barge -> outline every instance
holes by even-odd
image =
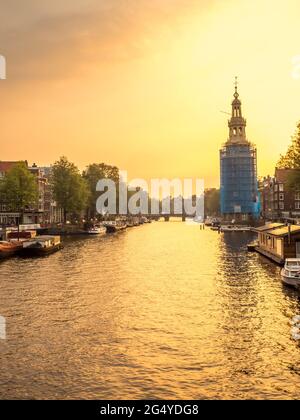
[[[53,253],[58,251],[63,248],[60,236],[40,236],[33,239],[28,240],[23,242],[23,247],[21,251],[21,255],[26,256],[45,256]]]

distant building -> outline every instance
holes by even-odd
[[[236,85],[234,97],[232,104],[232,116],[228,123],[229,129],[229,138],[223,147],[220,151],[221,177],[221,213],[225,220],[248,221],[258,218],[260,213],[257,177],[257,152],[255,146],[248,141],[246,135],[246,121],[243,117],[241,103]]]
[[[41,167],[39,168],[41,176],[46,180],[44,192],[44,223],[54,224],[63,222],[63,208],[59,207],[57,203],[54,199],[51,186],[51,177],[52,171],[51,167]]]
[[[300,190],[289,190],[287,187],[287,183],[289,176],[294,172],[299,170],[295,169],[276,169],[274,177],[267,176],[259,182],[259,187],[262,203],[261,207],[262,215],[265,219],[272,220],[279,220],[300,219]]]
[[[24,224],[49,224],[62,222],[63,218],[63,214],[62,209],[59,208],[53,198],[50,182],[51,168],[40,168],[35,164],[29,167],[27,161],[24,162],[28,169],[36,178],[38,189],[38,199],[36,204],[29,208],[26,208],[23,217]],[[6,203],[3,197],[0,197],[0,225],[16,225],[22,216],[20,212],[12,211],[9,207],[8,203]],[[20,162],[14,161],[16,162],[0,162],[0,179],[4,177],[7,172],[15,165]]]

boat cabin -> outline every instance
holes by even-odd
[[[300,258],[300,226],[296,225],[281,225],[277,226],[273,225],[267,225],[263,227],[256,229],[258,236],[258,244],[256,248],[257,252],[261,253],[271,259],[280,264],[284,264],[285,258]]]
[[[61,243],[60,236],[38,236],[38,237],[23,242],[23,249],[24,249],[28,247],[35,247],[48,248],[50,247],[59,245]]]

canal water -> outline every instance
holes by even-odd
[[[199,227],[177,222],[156,222],[107,237],[68,240],[64,249],[60,252],[42,259],[13,259],[0,263],[0,314],[7,319],[7,340],[0,340],[0,398],[117,399],[156,398],[160,399],[251,398],[298,398],[300,386],[300,345],[291,339],[289,323],[294,316],[300,313],[300,294],[282,286],[278,267],[257,254],[247,253],[246,246],[253,238],[251,233],[237,233],[219,234],[208,229],[200,231]]]

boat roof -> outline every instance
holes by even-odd
[[[267,233],[273,236],[285,236],[289,234],[289,233],[294,234],[300,234],[300,226],[296,225],[291,225],[289,226],[284,226],[280,228],[275,229],[270,231],[267,231]]]
[[[271,223],[260,227],[255,228],[254,230],[257,232],[262,232],[270,230],[277,229],[277,228],[285,226],[285,224],[283,223]]]
[[[48,235],[49,236],[45,235],[40,235],[42,236],[37,236],[34,238],[30,238],[25,242],[30,242],[45,241],[52,240],[50,239],[60,240],[60,236]]]

